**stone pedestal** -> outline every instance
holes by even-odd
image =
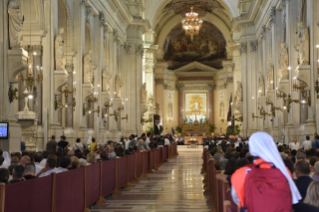
[[[283,80],[283,79],[279,81],[278,86],[278,90],[283,93],[287,95],[290,94],[289,80]]]
[[[37,125],[37,121],[38,121],[36,113],[32,111],[29,111],[27,108],[23,111],[18,112],[15,116],[19,123],[22,131],[22,134],[21,141],[24,141],[26,145],[26,150],[31,151],[37,151],[37,140],[38,136]]]
[[[296,74],[297,80],[298,80],[306,84],[308,88],[306,89],[309,89],[311,84],[311,69],[310,65],[307,65],[303,64],[298,66],[297,66],[296,70],[297,76]]]

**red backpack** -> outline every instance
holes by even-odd
[[[288,181],[279,169],[277,169],[273,164],[271,168],[260,168],[260,164],[264,163],[268,164],[270,163],[264,162],[257,165],[253,164],[248,165],[249,169],[246,176],[244,188],[244,207],[240,209],[243,212],[292,212],[292,200],[291,193]]]

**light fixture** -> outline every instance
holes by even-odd
[[[28,96],[29,99],[33,99],[33,95],[31,94],[29,95]]]
[[[100,84],[96,85],[99,87],[100,87]]]
[[[76,74],[76,71],[73,71],[73,74]]]
[[[291,67],[289,65],[288,70],[291,70]]]
[[[319,48],[319,45],[316,45],[316,48]]]
[[[182,22],[182,25],[186,35],[190,35],[191,39],[192,41],[194,37],[194,35],[198,35],[198,34],[203,22],[201,19],[198,19],[198,13],[194,13],[193,11],[193,7],[191,7],[191,11],[190,13],[186,13],[186,20],[185,18]]]

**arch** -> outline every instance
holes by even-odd
[[[159,45],[159,49],[162,49],[165,42],[165,40],[170,31],[178,24],[183,20],[183,17],[179,15],[176,15],[168,21],[161,30],[157,39],[157,44]],[[209,13],[207,13],[202,19],[213,24],[220,30],[224,37],[226,41],[226,43],[232,40],[231,38],[231,34],[230,30],[224,22],[217,16],[213,14]]]
[[[146,11],[146,19],[148,19],[153,27],[154,29],[155,27],[157,18],[159,13],[165,6],[171,0],[149,0],[148,2],[147,0]],[[227,7],[224,8],[227,9],[231,16],[232,17],[230,18],[239,16],[239,10],[237,7],[237,2],[233,0],[221,0],[220,2]]]
[[[59,0],[58,3],[59,4],[60,2],[62,7],[63,6],[64,11],[66,15],[67,24],[66,27],[68,28],[64,30],[67,32],[66,38],[69,40],[67,40],[70,46],[69,49],[67,46],[68,51],[73,50],[74,48],[74,33],[73,16],[69,5],[68,0]]]

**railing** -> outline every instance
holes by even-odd
[[[116,195],[121,194],[120,188],[131,186],[129,182],[139,182],[138,176],[142,177],[146,176],[146,172],[159,166],[168,158],[174,158],[177,154],[177,145],[172,145],[168,147],[160,147],[159,150],[153,150],[149,152],[142,152],[116,159],[116,160],[103,161],[73,170],[57,174],[53,173],[49,176],[18,183],[6,185],[0,182],[0,212],[29,212],[33,211],[50,212],[77,212],[82,211],[87,212],[89,207],[95,203],[102,204],[106,203],[104,197],[111,194]]]

